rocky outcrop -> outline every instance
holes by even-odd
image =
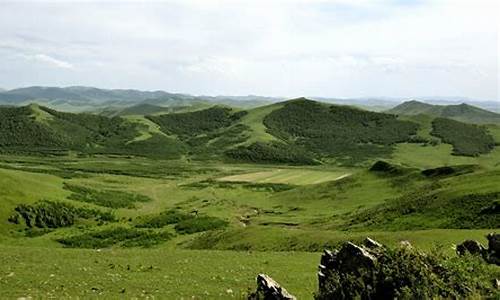
[[[265,274],[259,274],[257,277],[257,291],[249,295],[248,299],[251,300],[296,300],[296,297],[290,294],[287,290],[282,287],[273,279],[269,276]]]
[[[473,240],[467,240],[460,244],[456,247],[457,253],[460,255],[470,254],[475,255],[480,255],[489,263],[493,264],[500,265],[500,234],[491,233],[487,235],[488,243],[488,248],[485,248],[482,244],[477,241]]]
[[[484,255],[486,250],[486,249],[482,244],[477,241],[473,240],[467,240],[457,246],[456,249],[457,253],[460,255],[470,254],[475,255]]]

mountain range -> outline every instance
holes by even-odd
[[[113,110],[115,115],[120,114],[120,110],[132,106],[144,104],[149,104],[161,106],[198,106],[202,103],[205,107],[215,104],[219,104],[243,108],[255,107],[286,100],[286,97],[270,97],[250,95],[246,96],[196,96],[179,93],[171,93],[163,91],[143,91],[131,89],[101,89],[93,87],[76,86],[66,87],[55,87],[33,86],[9,90],[0,89],[0,105],[26,105],[34,102],[55,109],[73,112],[96,112],[105,111],[109,112]],[[385,111],[399,104],[406,99],[402,98],[378,97],[347,98],[308,97],[317,101],[345,105],[352,105],[375,111]],[[479,101],[457,97],[423,97],[418,99],[426,103],[440,105],[456,105],[464,102],[491,111],[500,112],[500,106],[498,102],[492,101]]]

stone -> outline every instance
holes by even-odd
[[[369,269],[374,268],[377,260],[376,257],[365,249],[350,242],[346,242],[341,248],[337,255],[337,259],[339,260],[339,271],[344,272],[355,272],[361,269]]]
[[[400,244],[399,242],[400,247],[409,249],[413,248],[412,244],[408,241],[406,240],[402,240],[404,241],[400,241]]]
[[[257,277],[257,288],[256,292],[249,295],[248,299],[251,300],[296,300],[296,297],[290,294],[287,290],[282,287],[273,279],[269,276],[265,274],[259,274]]]
[[[491,254],[491,252],[499,253],[500,255],[500,234],[492,233],[491,233],[487,235],[488,243],[488,250]]]
[[[464,255],[468,253],[474,255],[482,255],[484,254],[486,250],[485,248],[482,244],[475,240],[467,240],[462,243],[458,245],[457,244],[456,250],[459,255]]]
[[[368,237],[363,241],[363,246],[367,247],[368,248],[373,250],[374,249],[378,249],[383,248],[383,245],[376,241]]]

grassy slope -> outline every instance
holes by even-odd
[[[13,227],[7,221],[15,206],[20,203],[32,203],[41,199],[56,200],[60,198],[64,198],[68,193],[62,189],[62,179],[51,175],[41,174],[12,170],[0,169],[0,202],[1,200],[0,211],[0,241]]]
[[[2,267],[0,286],[2,297],[10,298],[29,297],[37,298],[84,297],[118,298],[153,297],[163,299],[178,299],[182,298],[213,299],[240,298],[250,287],[254,288],[256,274],[264,272],[276,279],[302,300],[310,298],[316,287],[316,268],[320,255],[315,253],[275,253],[211,251],[175,251],[159,249],[144,250],[140,249],[102,251],[71,249],[55,249],[48,252],[42,248],[10,247],[0,246],[2,253],[0,260]],[[47,265],[47,261],[54,262]]]
[[[243,145],[248,145],[258,141],[265,142],[278,140],[275,137],[267,132],[267,129],[263,123],[264,117],[273,111],[282,108],[283,104],[279,103],[260,107],[249,110],[247,115],[244,116],[240,121],[240,123],[245,125],[250,128],[252,133],[250,138]]]
[[[274,183],[281,183],[297,185],[317,184],[323,182],[335,180],[349,174],[342,171],[321,171],[297,169],[276,169],[269,171],[264,171],[240,174],[236,175],[226,176],[218,179],[219,181],[238,182]]]
[[[160,126],[141,115],[128,115],[123,118],[133,123],[137,123],[141,125],[144,125],[139,128],[139,135],[129,142],[131,142],[142,141],[150,138],[154,135],[152,134],[166,135],[160,130]]]

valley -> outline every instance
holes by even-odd
[[[1,259],[0,288],[8,298],[86,297],[131,298],[135,297],[216,299],[241,298],[253,290],[256,274],[267,273],[301,299],[311,299],[317,288],[316,269],[323,249],[336,247],[346,241],[360,242],[368,236],[394,248],[403,240],[424,251],[440,251],[447,256],[456,255],[453,247],[468,238],[486,243],[486,234],[500,229],[498,205],[500,198],[500,131],[497,124],[468,123],[432,115],[400,115],[372,112],[348,106],[333,105],[300,98],[250,109],[216,106],[188,111],[174,111],[109,117],[97,114],[77,114],[57,111],[40,105],[0,107],[0,248],[3,254]],[[490,276],[500,276],[498,268],[492,268]]]

